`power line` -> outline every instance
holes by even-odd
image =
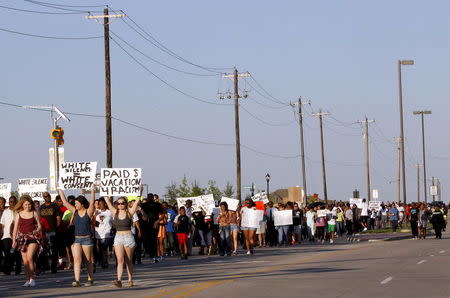
[[[1,8],[9,10],[24,12],[31,13],[39,14],[52,15],[70,15],[79,14],[83,14],[86,12],[52,12],[42,11],[23,9],[17,8],[0,5],[0,9]]]
[[[257,85],[260,89],[266,93],[271,99],[270,100],[277,103],[282,105],[286,105],[289,106],[289,103],[288,103],[281,101],[270,94],[259,82],[255,79],[253,75],[252,74],[251,78]]]
[[[45,2],[34,0],[25,0],[26,2],[30,2],[36,4],[42,4],[56,6],[63,7],[82,8],[102,8],[108,6],[106,5],[74,5],[60,4]]]
[[[134,61],[150,74],[156,78],[164,84],[174,90],[186,96],[187,97],[200,102],[212,105],[225,106],[229,106],[232,104],[224,104],[212,102],[192,95],[186,92],[171,84],[157,75],[153,72],[135,57],[130,53],[119,43],[113,38],[111,36],[111,40]]]
[[[33,0],[24,0],[24,1],[32,4],[41,6],[55,9],[60,10],[67,11],[84,13],[95,12],[100,12],[102,11],[82,10],[71,8],[64,8],[67,7],[74,7],[85,8],[85,7],[89,8],[102,7],[106,7],[104,6],[74,6],[64,5],[52,4],[44,2],[41,2]]]
[[[179,69],[172,67],[153,58],[148,55],[135,47],[126,41],[121,37],[117,34],[110,30],[111,33],[120,40],[131,48],[145,57],[150,60],[168,69],[176,71],[182,73],[190,75],[199,76],[217,76],[217,74],[204,74],[189,72]]]
[[[287,123],[275,123],[266,121],[258,117],[245,108],[244,106],[240,105],[241,108],[248,114],[253,118],[262,123],[269,126],[289,126],[293,123],[295,123],[295,119]]]
[[[28,33],[11,30],[3,28],[0,28],[0,31],[2,31],[14,34],[31,37],[47,39],[62,40],[87,40],[103,38],[103,36],[80,37],[69,37],[53,36],[41,35]]]

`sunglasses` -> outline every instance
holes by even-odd
[[[125,202],[119,202],[118,205],[127,205],[127,203]]]

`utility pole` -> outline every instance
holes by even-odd
[[[319,117],[320,125],[321,148],[322,171],[323,181],[323,189],[325,202],[327,205],[328,201],[327,191],[326,174],[325,160],[324,147],[323,128],[323,116],[326,116],[331,114],[327,112],[323,112],[320,109],[319,113],[315,113],[311,115]]]
[[[304,143],[303,122],[302,105],[305,104],[310,104],[310,101],[306,102],[302,102],[300,97],[299,96],[297,106],[298,104],[298,117],[299,121],[300,139],[300,151],[301,161],[302,177],[304,196],[303,202],[305,207],[307,204],[307,190],[306,171],[305,156]],[[295,110],[295,104],[290,103],[292,104],[291,105]]]
[[[397,203],[400,203],[401,191],[401,151],[401,138],[394,138],[394,139],[397,143],[398,159],[398,163],[397,180]]]
[[[364,137],[365,141],[366,157],[366,173],[367,193],[367,201],[369,202],[371,199],[371,193],[370,172],[370,162],[369,141],[369,123],[371,123],[375,121],[373,120],[369,120],[366,116],[364,121],[358,121],[358,123],[364,123],[365,125],[365,130]]]
[[[420,203],[420,167],[423,165],[419,164],[416,164],[417,170],[417,202]]]
[[[398,60],[398,75],[399,95],[399,99],[400,121],[400,139],[401,147],[400,145],[401,150],[402,168],[402,173],[403,195],[403,202],[406,206],[407,197],[406,186],[406,181],[405,158],[404,134],[403,119],[403,102],[402,79],[402,65],[414,65],[414,60]]]
[[[422,151],[423,157],[422,155],[423,160],[422,163],[423,161],[424,189],[424,199],[425,205],[427,202],[427,192],[426,173],[426,167],[425,148],[425,138],[424,115],[427,114],[432,114],[432,111],[414,111],[413,114],[416,115],[420,115],[421,117],[422,138]]]
[[[240,138],[239,115],[239,98],[242,98],[239,94],[239,88],[238,81],[239,77],[249,77],[251,73],[245,72],[247,73],[239,73],[235,66],[233,74],[226,74],[222,76],[225,78],[233,78],[234,86],[234,96],[235,126],[236,148],[236,181],[237,199],[241,202],[241,166],[240,145]]]
[[[106,164],[108,168],[112,168],[113,159],[112,156],[112,130],[111,107],[111,81],[110,58],[110,35],[109,28],[110,18],[117,18],[124,17],[124,14],[119,14],[109,15],[109,11],[108,8],[104,8],[104,14],[95,16],[96,15],[89,15],[85,17],[88,19],[103,19],[104,35],[104,47],[105,69],[105,108],[106,130]]]
[[[432,179],[433,192],[432,197],[434,203],[435,201],[435,196],[434,189],[435,183],[435,179],[433,176]]]

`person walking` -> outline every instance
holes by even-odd
[[[35,208],[35,206],[30,196],[24,195],[20,198],[19,202],[15,207],[16,214],[14,222],[12,247],[21,253],[22,258],[25,270],[26,281],[23,287],[33,287],[36,285],[34,277],[35,269],[35,254],[39,251],[40,254],[43,250],[42,243],[42,227],[39,215]]]
[[[395,205],[395,203],[392,203],[390,208],[388,209],[388,213],[389,219],[391,223],[392,231],[395,233],[397,229],[398,225],[399,216],[399,212]]]
[[[354,232],[353,228],[354,226],[354,215],[349,203],[347,203],[345,207],[345,224],[347,232],[347,241],[350,241],[352,238]]]
[[[409,215],[411,230],[413,238],[414,239],[418,239],[419,219],[419,209],[417,208],[415,203],[413,203],[412,202],[411,207],[409,210]]]
[[[341,238],[345,231],[345,215],[343,210],[339,205],[336,210],[336,216],[337,216],[336,220],[337,236]]]
[[[444,228],[445,224],[445,222],[444,215],[439,206],[435,206],[435,208],[431,216],[430,221],[430,222],[433,226],[433,228],[435,232],[435,239],[442,239],[442,229]]]
[[[419,239],[426,239],[427,225],[429,212],[428,211],[425,207],[426,206],[422,203],[419,208]]]
[[[3,211],[3,213],[0,222],[3,231],[3,235],[1,239],[4,256],[3,270],[4,274],[9,275],[14,270],[16,275],[19,275],[21,271],[21,257],[20,253],[16,250],[12,250],[12,244],[13,240],[11,227],[13,227],[14,221],[16,214],[15,207],[17,203],[17,199],[15,196],[11,196],[8,201],[9,207]]]
[[[296,242],[301,245],[302,237],[302,224],[301,226],[302,221],[303,213],[301,209],[299,207],[298,203],[294,203],[293,216],[293,226],[294,230],[292,236],[292,242],[290,243],[295,244]]]
[[[100,265],[102,269],[108,268],[109,264],[108,259],[108,248],[112,245],[113,239],[112,231],[113,217],[111,211],[107,208],[107,204],[104,197],[100,197],[98,201],[98,208],[95,213],[95,218],[96,222],[95,225],[95,235],[97,251],[97,260]]]
[[[223,255],[231,256],[231,219],[233,215],[228,209],[228,204],[225,202],[221,202],[219,206],[220,208],[220,213],[218,217],[219,229],[219,235],[220,239],[219,252],[220,256],[225,256]]]
[[[315,223],[316,224],[317,238],[323,244],[325,240],[325,227],[327,226],[326,213],[325,206],[321,206],[319,211],[318,212],[317,217]]]
[[[313,242],[314,241],[315,233],[315,223],[316,215],[315,210],[316,209],[307,207],[306,210],[307,210],[306,215],[306,221],[308,238],[310,242]]]
[[[188,259],[188,238],[190,233],[192,229],[192,222],[190,218],[186,214],[186,209],[182,206],[179,210],[179,214],[175,217],[174,222],[178,243],[180,254],[180,259]]]
[[[72,251],[74,266],[74,282],[72,283],[72,287],[80,287],[81,264],[84,259],[88,273],[88,279],[84,286],[92,286],[94,283],[92,258],[93,254],[93,236],[91,224],[91,218],[94,214],[95,186],[91,187],[90,202],[82,195],[78,196],[75,200],[75,206],[70,204],[67,200],[64,192],[59,189],[58,192],[63,202],[64,206],[73,213],[72,220],[74,228],[75,241],[72,246]]]
[[[251,212],[256,212],[256,209],[255,204],[252,199],[247,199],[245,200],[245,204],[246,205],[241,208],[241,230],[243,231],[245,240],[245,246],[247,250],[247,255],[250,255],[254,253],[254,241],[255,235],[257,228],[253,227],[245,226],[243,223],[247,222],[248,217],[249,217]]]

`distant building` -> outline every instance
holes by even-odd
[[[300,187],[289,187],[291,188],[283,189],[279,189],[271,193],[270,194],[269,199],[274,203],[287,203],[288,201],[293,202],[303,202],[303,189]]]

